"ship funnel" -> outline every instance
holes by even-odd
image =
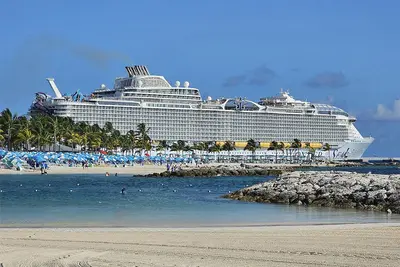
[[[129,77],[138,76],[149,76],[150,74],[146,66],[142,66],[139,65],[135,66],[126,66],[125,68],[128,73]]]
[[[54,78],[47,78],[46,80],[48,81],[56,96],[56,98],[62,98],[62,96],[54,81]]]

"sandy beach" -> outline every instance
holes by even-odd
[[[145,166],[137,165],[134,166],[119,167],[109,166],[101,166],[91,167],[83,169],[82,167],[53,166],[52,165],[48,171],[48,174],[104,174],[108,171],[112,176],[116,173],[121,174],[143,175],[152,173],[157,172],[162,172],[166,170],[166,166],[154,165],[143,165]],[[22,171],[18,171],[9,169],[0,169],[0,174],[17,174],[15,175],[22,174],[41,174],[39,169],[33,170],[26,169]]]
[[[366,224],[362,225],[327,225],[305,226],[285,226],[190,228],[46,228],[0,228],[0,261],[4,267],[21,266],[131,266],[153,266],[264,266],[400,266],[400,224]]]
[[[110,165],[106,166],[99,166],[91,167],[83,169],[82,167],[71,167],[63,166],[51,165],[49,171],[48,169],[48,174],[104,174],[109,171],[110,175],[116,173],[121,174],[144,175],[159,172],[157,173],[166,171],[166,166],[162,165],[146,164],[142,166],[138,164],[137,165],[131,166],[122,167],[122,165],[115,167]],[[261,163],[259,164],[245,164],[250,166],[253,165],[261,166],[265,168],[272,168],[276,169],[283,168],[292,168],[302,166],[298,164],[281,164]],[[0,175],[5,174],[40,174],[40,170],[38,168],[37,170],[25,169],[21,171],[18,171],[14,169],[0,169]],[[235,167],[239,167],[241,165],[238,163],[210,163],[208,164],[199,165],[202,167],[213,167],[223,165]],[[183,169],[188,169],[197,167],[193,164],[189,164],[188,166],[182,166]],[[315,167],[318,165],[306,165],[311,167]]]

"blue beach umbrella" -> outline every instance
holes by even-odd
[[[45,160],[42,155],[35,155],[33,158],[34,161],[38,163],[45,162],[46,162],[46,158]]]
[[[17,157],[12,160],[11,159],[11,163],[14,165],[17,165],[23,163],[24,161]]]

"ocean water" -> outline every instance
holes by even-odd
[[[237,189],[267,180],[272,177],[226,177],[204,178],[140,178],[124,175],[106,177],[102,175],[0,175],[0,226],[104,226],[123,227],[127,226],[146,227],[180,227],[203,226],[244,225],[343,223],[400,222],[400,215],[375,212],[269,204],[243,202],[221,198],[221,196]],[[400,173],[400,168],[357,168],[350,171],[358,171],[378,173]],[[126,188],[125,194],[121,194],[121,188]]]

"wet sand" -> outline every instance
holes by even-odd
[[[0,261],[4,267],[21,266],[129,266],[152,267],[159,266],[314,266],[400,266],[400,224],[360,224],[358,225],[345,225],[289,226],[186,228],[16,228],[12,229],[0,228]]]

